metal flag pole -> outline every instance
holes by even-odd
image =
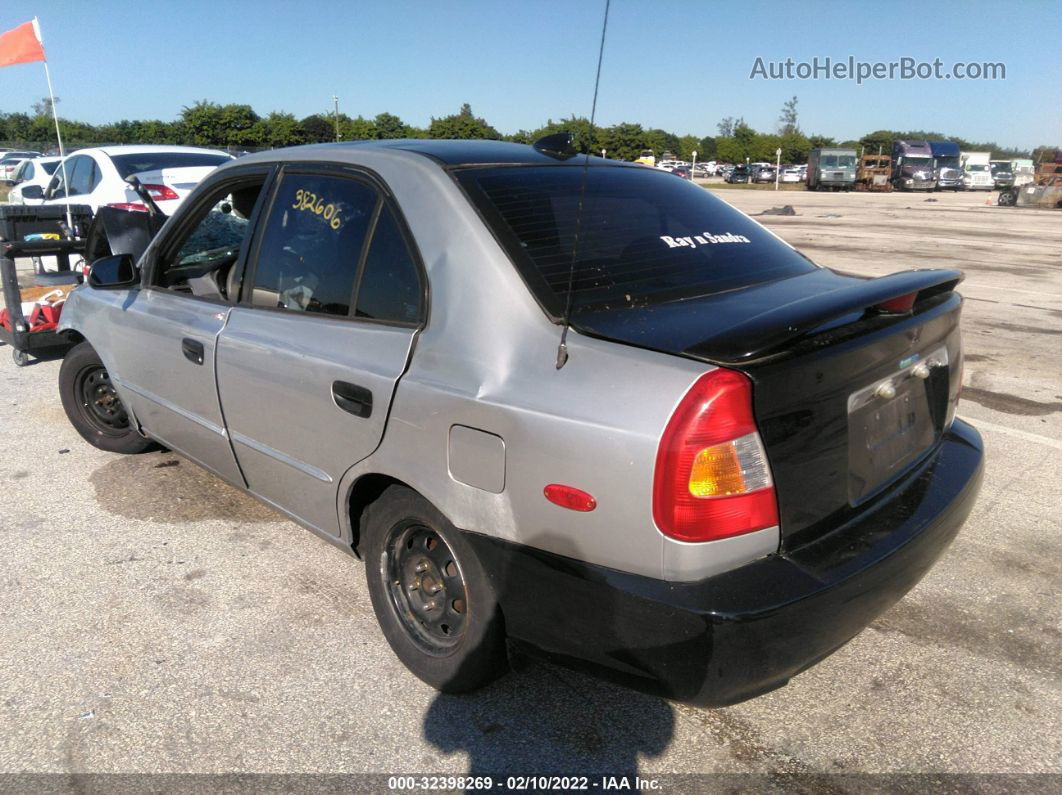
[[[61,160],[60,165],[64,189],[64,198],[69,199],[69,181],[66,168],[65,155],[57,112],[55,98],[48,63],[45,58],[44,65],[49,93],[50,102],[56,131],[59,150]],[[71,235],[75,235],[69,201],[66,201],[66,213],[67,225]],[[39,42],[43,43],[38,18],[34,16],[33,21],[34,31]]]

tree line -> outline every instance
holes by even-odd
[[[109,144],[174,144],[247,150],[326,142],[400,138],[487,139],[531,143],[543,136],[564,130],[574,133],[580,151],[602,152],[612,159],[634,160],[647,150],[659,158],[667,153],[678,159],[691,160],[695,150],[699,161],[718,160],[729,162],[774,161],[779,148],[783,163],[804,163],[813,147],[842,146],[869,153],[888,152],[894,139],[952,140],[966,151],[991,151],[997,158],[1036,157],[1049,147],[1038,147],[1034,152],[1002,147],[993,142],[977,142],[933,132],[876,130],[857,140],[840,140],[824,135],[803,133],[798,123],[796,96],[784,104],[775,132],[755,131],[743,118],[726,117],[717,124],[717,136],[681,135],[631,122],[591,128],[588,118],[575,116],[548,121],[539,128],[503,135],[483,118],[475,115],[467,102],[455,114],[431,119],[427,127],[417,127],[386,111],[372,118],[320,112],[299,119],[289,112],[273,112],[261,117],[249,104],[221,104],[204,100],[185,107],[175,121],[127,120],[98,125],[59,118],[64,142],[69,147]],[[34,104],[32,112],[0,112],[0,142],[43,149],[54,148],[54,126],[49,99]]]

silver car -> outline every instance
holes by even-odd
[[[977,431],[955,417],[961,370],[957,271],[911,271],[871,280],[820,268],[758,224],[694,184],[638,165],[580,156],[552,138],[533,147],[498,142],[400,141],[312,146],[251,155],[217,169],[200,185],[136,261],[126,253],[100,258],[67,302],[61,328],[77,343],[60,368],[60,392],[67,414],[82,436],[104,450],[136,454],[157,443],[173,449],[364,561],[368,590],[384,633],[399,658],[418,676],[443,691],[473,690],[505,671],[508,645],[588,669],[640,690],[704,704],[729,704],[778,687],[840,646],[915,585],[958,531],[979,489],[983,452]]]

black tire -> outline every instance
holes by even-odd
[[[130,421],[101,360],[89,343],[83,341],[70,350],[64,357],[59,374],[59,387],[62,404],[70,422],[82,437],[95,447],[109,452],[132,454],[145,452],[155,447],[154,443],[140,435]]]
[[[434,506],[410,488],[391,485],[367,510],[362,539],[368,589],[379,624],[393,651],[412,673],[439,691],[451,693],[467,692],[484,686],[508,670],[503,619],[489,577],[471,547],[458,531]]]
[[[29,361],[29,355],[24,351],[13,349],[12,352],[12,357],[14,364],[18,367],[24,367],[28,365]]]
[[[1016,205],[1016,191],[1010,190],[1002,190],[997,199],[997,205],[1010,207]]]

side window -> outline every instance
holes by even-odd
[[[91,176],[87,192],[91,193],[98,186],[102,179],[101,169],[98,163],[93,158],[92,165]]]
[[[32,163],[27,162],[23,168],[21,175],[18,176],[19,179],[25,180],[29,180],[33,178],[34,174],[34,167]]]
[[[229,183],[210,194],[194,212],[191,226],[186,226],[175,240],[166,242],[152,277],[152,284],[168,289],[207,298],[235,301],[236,278],[235,265],[250,236],[250,220],[264,184],[264,176],[256,175],[241,182]]]
[[[68,173],[71,187],[69,195],[85,195],[91,193],[92,189],[92,174],[95,167],[94,160],[84,155],[83,157],[75,158],[72,171],[68,165]]]
[[[384,206],[375,228],[359,285],[356,303],[356,316],[360,317],[415,324],[420,314],[421,289],[417,268],[393,212]]]
[[[355,180],[332,176],[289,174],[284,177],[273,204],[257,256],[251,300],[253,306],[343,316],[349,315],[355,280],[369,225],[379,199],[374,188]]]
[[[52,194],[52,198],[58,198],[67,196],[66,182],[72,178],[76,164],[85,158],[81,157],[75,157],[67,160],[57,168],[51,184],[53,187]]]

